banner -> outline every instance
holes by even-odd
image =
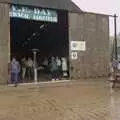
[[[54,23],[58,22],[58,16],[56,11],[48,9],[32,8],[22,6],[12,5],[11,4],[9,16],[12,17],[25,19],[32,20],[44,21],[51,22],[56,22]]]

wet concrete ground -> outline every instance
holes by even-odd
[[[43,87],[34,85],[24,86],[18,86],[17,88],[11,87],[1,87],[0,90],[0,120],[120,120],[120,87],[118,87],[114,89],[110,88],[110,86],[108,82],[92,82],[88,81],[86,82],[80,82],[73,85],[73,83],[67,84],[69,83],[60,85],[62,86],[57,87],[53,86],[49,87]]]

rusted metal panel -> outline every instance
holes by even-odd
[[[110,58],[109,53],[109,17],[107,16],[100,15],[94,14],[84,13],[86,14],[69,13],[69,42],[74,41],[83,41],[83,39],[86,43],[86,51],[78,51],[78,58],[79,59],[75,60],[70,59],[71,68],[70,72],[71,74],[71,78],[77,79],[81,78],[85,78],[100,77],[107,76],[109,72],[109,62]],[[72,52],[70,48],[70,55],[71,53]]]
[[[0,80],[0,84],[3,84],[1,83],[5,84],[7,82],[8,78],[8,64],[10,56],[9,57],[10,53],[10,36],[9,38],[10,27],[9,22],[10,24],[9,19],[9,5],[4,3],[2,3],[4,4],[0,3],[0,76],[1,76]]]

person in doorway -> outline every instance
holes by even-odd
[[[46,74],[48,71],[48,59],[46,57],[43,62],[43,66]]]
[[[65,77],[65,79],[68,75],[68,69],[67,60],[64,56],[62,59],[62,69],[63,77]]]
[[[24,81],[25,80],[26,70],[26,58],[24,58],[26,57],[22,58],[21,62],[22,72],[22,80]]]
[[[51,58],[50,68],[52,80],[53,81],[57,79],[57,63],[54,57]]]
[[[62,63],[60,58],[58,57],[56,57],[57,69],[57,78],[60,79],[61,79],[61,67]]]
[[[33,76],[33,70],[34,64],[32,59],[30,58],[29,57],[26,63],[28,75],[28,79],[31,80]]]
[[[14,58],[13,58],[10,65],[11,67],[10,66],[11,70],[10,69],[11,73],[11,81],[14,82],[15,86],[16,87],[18,83],[20,70],[20,65],[18,61]]]
[[[48,66],[48,59],[46,57],[43,62],[43,66],[46,67]]]

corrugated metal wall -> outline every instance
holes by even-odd
[[[109,62],[110,58],[109,53],[109,18],[108,16],[92,14],[88,13],[80,14],[73,13],[69,13],[69,41],[80,41],[84,40],[86,43],[86,51],[78,51],[78,59],[76,60],[70,60],[71,66],[71,77],[75,79],[82,78],[87,78],[102,77],[107,76],[109,72]],[[70,53],[71,55],[71,51],[70,49]]]
[[[7,82],[8,78],[8,64],[9,60],[10,56],[9,58],[10,52],[10,42],[9,37],[10,39],[9,34],[10,27],[9,22],[10,24],[9,19],[9,6],[8,4],[4,4],[0,3],[0,84],[5,84]]]
[[[98,15],[86,13],[85,14],[69,13],[69,40],[70,42],[74,40],[74,41],[78,41],[85,40],[86,42],[87,50],[83,52],[78,51],[78,59],[76,60],[71,60],[70,58],[70,64],[72,69],[70,71],[71,77],[75,79],[82,78],[98,77],[103,76],[107,76],[109,71],[109,62],[110,58],[109,53],[109,21],[108,16]],[[3,84],[7,82],[8,78],[8,64],[10,57],[10,39],[9,35],[10,31],[9,9],[9,4],[5,4],[0,3],[0,75],[1,77],[0,81],[0,85],[2,82]],[[70,53],[71,55],[71,51],[70,49]]]

